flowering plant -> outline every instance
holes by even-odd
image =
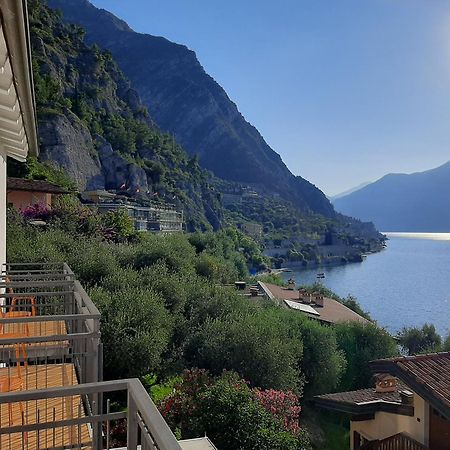
[[[51,217],[52,213],[51,209],[46,205],[42,203],[38,203],[36,204],[27,206],[25,209],[21,210],[21,214],[25,219],[34,220],[47,220]]]
[[[262,390],[254,389],[256,397],[263,407],[275,417],[281,420],[285,428],[292,433],[298,433],[300,430],[299,417],[301,410],[299,403],[299,398],[291,391],[285,392],[271,389],[267,390]]]

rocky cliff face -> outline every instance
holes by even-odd
[[[96,153],[91,135],[89,131],[74,114],[67,110],[66,114],[48,115],[40,115],[39,122],[39,135],[42,144],[40,158],[43,161],[49,161],[59,168],[64,169],[80,190],[93,189],[104,189],[104,177],[99,159]]]
[[[122,69],[131,80],[151,112],[152,116],[161,129],[171,132],[191,155],[197,154],[202,165],[223,179],[245,183],[253,186],[263,193],[279,195],[305,212],[315,212],[331,218],[335,217],[333,207],[323,193],[312,184],[300,177],[295,177],[284,164],[279,155],[270,148],[256,128],[247,122],[221,87],[206,73],[193,52],[182,45],[178,45],[163,38],[133,32],[127,24],[106,11],[98,9],[85,0],[48,0],[49,6],[62,10],[66,21],[79,24],[86,28],[88,41],[110,50]]]
[[[44,5],[40,0],[28,0],[29,6],[34,75],[41,146],[40,160],[48,161],[65,170],[81,190],[99,189],[116,190],[124,188],[131,196],[158,199],[172,203],[185,210],[189,229],[219,228],[221,220],[221,208],[217,194],[208,182],[209,175],[200,168],[196,160],[189,157],[172,137],[161,132],[155,125],[136,91],[118,67],[111,54],[84,43],[84,30],[77,26],[64,24],[58,14]]]

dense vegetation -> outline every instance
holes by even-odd
[[[131,231],[124,217],[112,215],[108,220],[88,213],[74,201],[65,201],[48,216],[46,229],[32,227],[19,215],[11,213],[8,222],[8,259],[12,261],[67,261],[85,286],[102,313],[102,335],[105,351],[105,378],[152,376],[161,381],[194,367],[208,370],[211,377],[220,377],[224,369],[235,373],[248,382],[250,388],[283,390],[308,398],[315,394],[340,389],[363,387],[370,381],[366,363],[371,359],[396,355],[395,343],[386,332],[374,325],[344,324],[331,328],[265,301],[255,304],[223,285],[239,279],[249,279],[248,266],[264,261],[257,245],[246,236],[231,228],[215,233],[166,235],[136,234]]]
[[[175,389],[160,403],[160,408],[169,425],[180,435],[189,438],[197,437],[205,433],[212,438],[215,445],[220,449],[237,450],[244,448],[267,450],[293,450],[308,448],[308,439],[304,428],[300,427],[299,416],[301,410],[298,397],[293,392],[253,389],[233,372],[225,372],[214,379],[205,370],[187,370],[175,385]]]

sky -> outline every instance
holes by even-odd
[[[257,127],[268,143],[282,158],[294,174],[303,176],[330,196],[393,172],[409,173],[429,169],[450,161],[450,1],[443,0],[91,0],[96,6],[107,9],[127,22],[135,31],[162,36],[187,46],[194,51],[205,69],[226,91],[248,121]]]

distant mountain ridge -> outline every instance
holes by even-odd
[[[132,82],[156,123],[162,130],[172,133],[188,153],[198,155],[200,164],[222,179],[249,184],[263,193],[278,195],[306,212],[310,211],[332,218],[336,217],[333,207],[324,194],[310,182],[291,173],[277,153],[270,148],[256,128],[246,121],[220,85],[204,71],[194,52],[183,45],[176,44],[164,38],[134,32],[125,22],[106,11],[97,8],[86,0],[48,0],[49,7],[62,10],[65,21],[83,26],[87,32],[87,41],[110,50],[121,68]]]
[[[357,191],[370,184],[372,182],[366,182],[359,184],[359,185],[352,188],[346,190],[335,195],[329,196],[328,197],[333,204],[333,201]]]
[[[363,220],[374,222],[378,229],[383,231],[426,232],[450,232],[450,161],[440,166],[427,171],[410,174],[389,174],[374,182],[346,196],[332,200],[336,210],[344,214],[359,218]]]

